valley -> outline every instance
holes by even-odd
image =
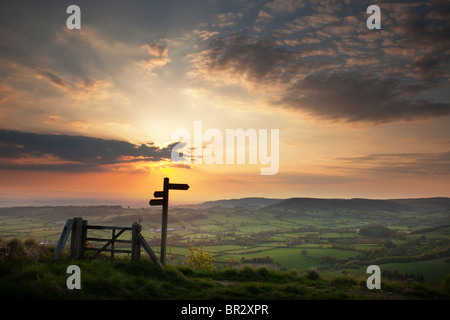
[[[313,269],[324,275],[338,275],[344,273],[365,277],[366,267],[373,263],[379,265],[385,277],[402,281],[409,279],[439,286],[450,271],[450,199],[446,198],[384,200],[354,199],[322,199],[302,198],[282,199],[244,198],[239,199],[212,201],[196,205],[170,207],[167,244],[167,265],[182,265],[189,253],[188,244],[197,247],[203,246],[215,259],[214,264],[216,269],[252,267],[261,266],[303,273]],[[56,245],[66,220],[75,217],[82,217],[93,225],[131,226],[133,222],[141,222],[142,234],[158,256],[160,248],[161,208],[132,208],[115,205],[98,206],[56,206],[0,208],[0,236],[5,239],[16,237],[23,240],[32,238],[43,244]],[[95,237],[110,236],[104,231],[95,229]]]

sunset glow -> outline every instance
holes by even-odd
[[[161,188],[164,176],[172,181],[189,184],[189,191],[173,193],[172,203],[192,203],[225,198],[258,197],[281,198],[298,197],[339,198],[400,198],[450,196],[450,112],[448,15],[442,14],[449,6],[442,1],[394,1],[380,4],[382,19],[381,30],[369,30],[366,25],[368,2],[356,0],[343,1],[289,0],[253,1],[140,1],[118,2],[76,1],[81,10],[81,29],[69,30],[66,25],[68,1],[1,1],[0,6],[0,201],[27,204],[42,200],[100,199],[146,206],[154,191]],[[170,153],[178,141],[171,137],[175,130],[183,128],[194,135],[194,121],[202,121],[204,131],[212,128],[225,137],[227,129],[279,130],[279,168],[275,175],[260,175],[261,163],[225,164],[173,163]],[[195,148],[206,151],[210,140]]]

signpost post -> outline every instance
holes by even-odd
[[[160,259],[163,264],[165,264],[166,248],[167,233],[168,217],[168,205],[169,191],[170,189],[175,190],[189,190],[189,184],[179,184],[169,183],[169,178],[164,178],[163,191],[155,191],[153,195],[156,198],[163,198],[161,199],[151,199],[149,202],[150,206],[162,205],[162,216],[161,239],[161,255]]]

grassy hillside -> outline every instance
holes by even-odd
[[[11,240],[2,242],[3,255],[0,264],[0,299],[55,299],[60,300],[71,299],[103,299],[136,300],[148,299],[189,300],[205,299],[210,300],[238,300],[345,299],[355,300],[364,299],[450,299],[450,278],[440,286],[434,287],[414,282],[401,283],[397,282],[383,281],[381,290],[367,290],[365,277],[356,277],[348,275],[322,276],[315,271],[302,273],[264,268],[250,268],[196,271],[185,266],[169,266],[163,269],[157,268],[145,259],[134,263],[126,258],[117,259],[113,262],[101,259],[91,260],[72,260],[67,258],[57,261],[51,259],[52,248],[39,246],[35,241],[29,240],[25,242]],[[81,290],[71,290],[67,288],[66,281],[69,276],[66,272],[69,265],[79,265],[81,272]]]

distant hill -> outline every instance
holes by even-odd
[[[246,197],[248,198],[234,199],[228,199],[204,202],[196,206],[200,208],[223,207],[231,207],[235,208],[235,207],[258,208],[262,208],[279,203],[283,199],[275,199],[259,197]]]
[[[442,197],[438,198],[397,199],[379,200],[354,198],[356,199],[330,199],[308,198],[292,198],[280,201],[264,208],[265,211],[276,212],[302,212],[323,211],[327,212],[354,211],[367,213],[374,212],[380,212],[399,213],[404,212],[421,214],[432,213],[450,213],[450,198],[445,198]]]
[[[428,198],[406,199],[399,199],[395,201],[401,204],[407,205],[414,209],[415,212],[428,213],[433,213],[441,211],[450,211],[450,198],[444,197],[436,197],[434,198]]]
[[[399,203],[393,200],[382,200],[360,199],[330,199],[308,198],[290,198],[282,201],[269,207],[268,209],[285,209],[298,211],[311,210],[334,210],[339,209],[362,210],[369,210],[398,211],[406,210],[410,207],[406,204]]]
[[[450,198],[443,197],[427,198],[397,199],[389,199],[383,200],[358,198],[348,199],[303,198],[278,199],[258,197],[250,197],[238,199],[228,199],[212,201],[208,201],[195,206],[195,207],[204,209],[205,208],[220,207],[237,208],[241,207],[245,208],[260,209],[270,212],[277,213],[296,212],[294,213],[321,211],[324,212],[361,212],[367,213],[374,212],[399,213],[404,212],[421,214],[432,213],[450,213]]]

